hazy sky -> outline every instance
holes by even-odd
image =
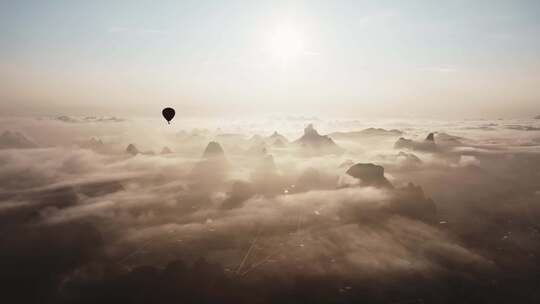
[[[274,113],[347,116],[530,117],[540,113],[540,1],[432,1],[158,1],[2,1],[0,5],[0,112],[5,115],[64,114],[87,115],[153,115],[165,105],[176,106],[180,115],[244,115]]]

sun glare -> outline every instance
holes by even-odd
[[[271,35],[270,40],[270,48],[273,56],[274,56],[281,60],[287,61],[295,58],[301,55],[304,51],[303,40],[303,36],[301,32],[296,28],[292,26],[288,25],[284,25],[277,27]]]

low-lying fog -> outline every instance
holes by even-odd
[[[315,118],[291,117],[244,121],[183,121],[178,117],[169,125],[158,119],[65,116],[52,118],[0,119],[0,285],[6,302],[65,303],[141,302],[210,303],[338,303],[366,301],[370,303],[539,303],[540,295],[537,287],[540,259],[540,120],[496,120],[430,121],[396,120],[320,120]]]

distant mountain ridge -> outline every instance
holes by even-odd
[[[388,130],[381,128],[368,128],[360,131],[340,132],[334,132],[329,135],[335,139],[349,139],[362,138],[376,136],[388,136],[397,137],[402,135],[403,133],[402,131],[395,129]]]
[[[298,139],[294,143],[302,148],[309,149],[313,152],[315,152],[318,154],[331,154],[340,153],[345,150],[340,147],[327,135],[320,135],[316,129],[314,128],[313,124],[309,124],[304,130],[304,134]]]

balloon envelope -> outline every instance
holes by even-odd
[[[162,113],[163,117],[168,121],[169,124],[171,120],[172,120],[175,115],[175,110],[172,108],[168,107],[164,109],[163,108]]]

